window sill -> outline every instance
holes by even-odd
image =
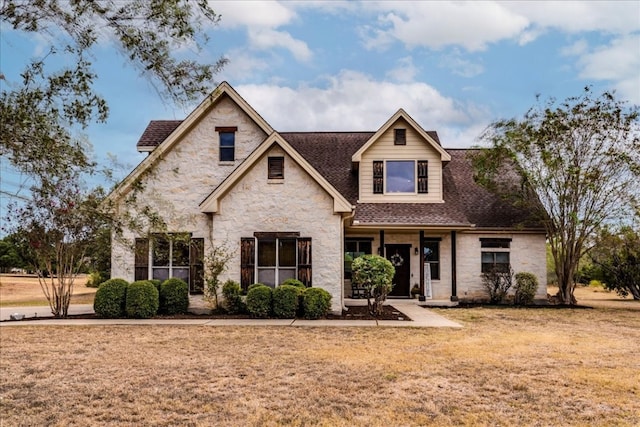
[[[235,166],[235,161],[219,161],[218,164],[220,166]]]
[[[269,184],[284,184],[284,179],[268,179],[267,182]]]

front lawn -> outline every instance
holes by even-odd
[[[630,300],[623,308],[563,309],[485,308],[435,310],[440,314],[464,325],[462,329],[163,326],[2,327],[0,346],[0,425],[293,425],[297,426],[484,425],[640,425],[640,369],[637,362],[640,337],[640,303]]]

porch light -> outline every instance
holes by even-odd
[[[419,248],[416,246],[414,249],[414,253],[417,257],[419,254]]]

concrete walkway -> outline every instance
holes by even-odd
[[[282,319],[53,319],[48,306],[30,307],[0,307],[0,327],[21,326],[42,326],[97,325],[190,325],[213,326],[279,326],[348,327],[440,327],[461,328],[461,325],[435,313],[427,308],[421,307],[409,300],[392,300],[387,302],[403,314],[412,319],[412,321],[368,320],[326,320]],[[93,314],[93,305],[70,305],[69,314]],[[14,312],[24,314],[26,318],[41,317],[47,319],[35,321],[7,321]]]

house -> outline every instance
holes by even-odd
[[[468,149],[444,149],[436,132],[426,131],[402,108],[373,132],[276,132],[228,83],[224,82],[182,121],[151,121],[138,142],[138,150],[149,154],[108,197],[120,214],[139,226],[127,226],[112,240],[112,277],[134,280],[153,278],[181,277],[189,283],[192,294],[202,292],[204,256],[214,247],[225,247],[232,253],[224,279],[233,279],[246,287],[255,281],[275,286],[289,278],[297,278],[308,286],[321,287],[332,293],[332,310],[339,311],[350,294],[351,261],[362,254],[377,253],[389,258],[396,268],[392,297],[409,297],[411,288],[417,284],[424,295],[433,300],[475,300],[487,298],[480,279],[483,271],[511,266],[515,272],[526,271],[536,275],[541,284],[535,298],[546,299],[546,257],[544,229],[523,211],[475,184]],[[505,173],[505,181],[514,178]]]

